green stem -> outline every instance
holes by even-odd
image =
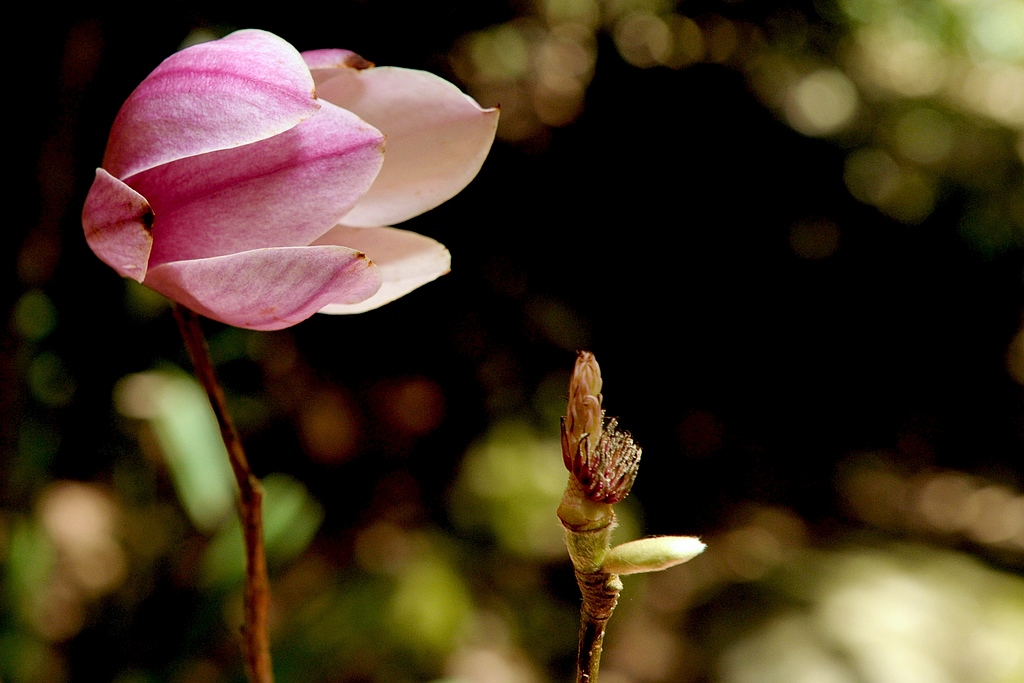
[[[180,331],[193,362],[197,378],[205,389],[217,419],[239,490],[239,511],[246,552],[246,576],[244,596],[244,617],[243,634],[247,676],[251,683],[273,683],[269,638],[270,589],[264,547],[262,513],[262,488],[251,470],[238,433],[228,410],[223,390],[218,380],[199,321],[199,315],[185,306],[175,303],[174,313]]]

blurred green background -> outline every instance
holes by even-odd
[[[212,350],[253,463],[267,490],[267,538],[274,593],[272,637],[279,681],[530,683],[571,679],[579,599],[554,513],[564,482],[556,430],[576,349],[592,349],[605,370],[605,406],[646,450],[634,494],[620,507],[621,541],[643,534],[700,534],[710,550],[689,564],[647,577],[629,577],[607,637],[604,683],[1020,683],[1024,676],[1024,5],[1017,0],[816,0],[812,1],[464,0],[442,3],[355,0],[316,8],[177,2],[131,10],[33,6],[15,27],[31,51],[9,62],[9,100],[30,106],[11,126],[13,222],[4,231],[0,386],[0,682],[213,683],[243,681],[238,644],[242,558],[229,472],[166,302],[117,276],[88,252],[78,216],[117,108],[144,76],[181,45],[249,26],[274,31],[301,49],[345,47],[373,61],[434,71],[502,112],[499,139],[477,180],[453,201],[402,226],[440,239],[453,253],[453,273],[378,311],[352,317],[318,316],[284,332],[256,333],[207,324]]]

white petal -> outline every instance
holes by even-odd
[[[338,225],[316,241],[315,245],[334,244],[348,247],[364,252],[380,271],[383,282],[376,294],[358,303],[332,303],[320,309],[319,313],[342,314],[360,313],[380,307],[449,272],[451,259],[448,251],[443,245],[432,239],[412,232],[389,227],[375,228],[356,228]]]
[[[316,90],[320,98],[352,111],[386,135],[386,150],[383,168],[370,190],[344,218],[344,224],[357,227],[372,227],[402,222],[441,204],[462,190],[477,174],[491,147],[498,122],[498,109],[484,109],[452,84],[430,73],[394,67],[359,69],[339,66],[335,76],[320,83]]]

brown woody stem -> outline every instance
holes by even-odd
[[[576,577],[583,597],[577,664],[576,683],[597,683],[600,662],[606,625],[616,605],[621,585],[617,577],[602,571],[583,573],[577,570]]]
[[[193,362],[196,375],[206,392],[217,419],[239,490],[239,511],[246,553],[246,570],[243,636],[247,675],[251,683],[273,683],[269,638],[270,589],[264,547],[262,513],[262,488],[251,470],[239,436],[227,408],[225,397],[209,355],[207,344],[200,326],[199,315],[185,306],[174,304],[174,314],[182,336]]]

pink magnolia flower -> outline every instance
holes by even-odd
[[[262,31],[246,30],[180,51],[163,62],[131,94],[114,121],[105,154],[82,211],[85,236],[95,254],[115,270],[204,315],[240,327],[267,330],[291,326],[316,313],[355,313],[379,307],[448,272],[451,257],[443,246],[427,237],[390,227],[441,204],[462,190],[477,174],[492,144],[499,112],[483,108],[451,84],[429,73],[392,67],[375,68],[348,50],[321,50],[301,54],[281,38]]]

